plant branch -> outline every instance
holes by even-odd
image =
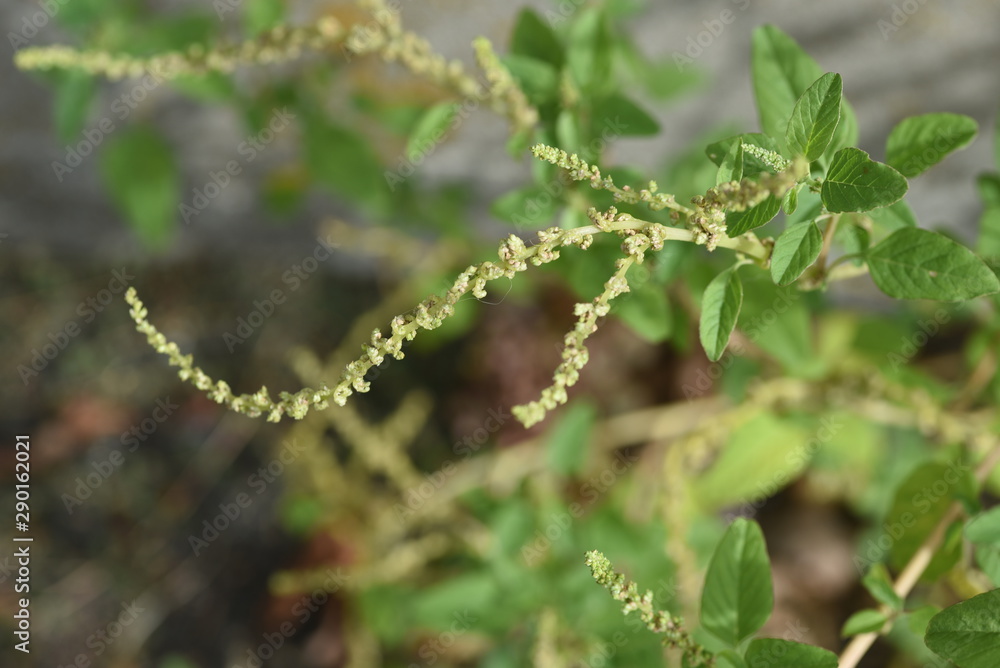
[[[902,600],[908,596],[942,544],[949,526],[963,515],[964,511],[962,504],[955,500],[901,572],[893,587]],[[856,635],[842,653],[837,668],[855,668],[879,635],[879,631]],[[1000,442],[996,442],[977,469],[974,476],[981,485],[1000,462]],[[884,606],[882,612],[889,612],[888,607]]]

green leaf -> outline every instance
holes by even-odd
[[[509,50],[511,54],[525,56],[548,63],[557,69],[562,67],[563,61],[563,50],[558,38],[547,22],[543,21],[533,9],[523,8],[518,15],[511,39]]]
[[[889,231],[894,231],[906,227],[916,227],[917,223],[916,218],[912,210],[903,198],[888,207],[883,207],[867,211],[865,215],[871,218],[874,223],[883,229]]]
[[[834,241],[842,246],[846,253],[862,255],[868,252],[870,245],[870,236],[866,228],[852,220],[853,217],[847,217],[845,216],[835,231]],[[859,266],[863,264],[863,259],[860,257],[854,260],[854,263]]]
[[[775,284],[783,286],[793,282],[816,260],[822,248],[823,242],[823,236],[815,222],[810,221],[786,229],[775,242],[772,254],[770,268],[772,279]]]
[[[773,592],[770,566],[762,531],[756,522],[738,517],[724,534],[709,563],[702,594],[700,615],[703,627],[731,648],[735,648],[745,639],[761,628],[770,615],[773,607]]]
[[[637,334],[650,343],[659,343],[668,339],[673,329],[672,311],[665,290],[651,282],[647,282],[616,299],[612,311]]]
[[[944,609],[931,620],[924,638],[927,647],[943,658],[950,660],[961,668],[995,668],[1000,650],[1000,589],[995,589]]]
[[[855,612],[844,624],[841,633],[842,637],[848,637],[863,633],[877,632],[884,626],[888,618],[886,614],[878,610],[870,609],[866,609]]]
[[[802,187],[801,185],[792,188],[788,190],[782,200],[781,205],[782,209],[786,216],[792,216],[798,207],[798,196]]]
[[[569,153],[575,153],[579,154],[582,152],[579,128],[577,115],[571,110],[563,109],[557,115],[555,127],[558,144],[561,148]]]
[[[976,561],[980,569],[988,576],[995,586],[1000,587],[1000,547],[996,546],[992,546],[976,545],[975,552]]]
[[[544,61],[525,56],[511,54],[501,58],[501,62],[510,72],[533,105],[542,105],[557,98],[559,89],[559,76],[556,68]]]
[[[933,605],[925,605],[902,615],[907,626],[915,635],[923,637],[926,632],[927,627],[931,619],[942,610],[940,607]]]
[[[727,212],[727,236],[734,238],[768,223],[778,214],[782,202],[773,195],[769,195],[763,201],[745,211],[739,212]]]
[[[824,73],[815,61],[790,37],[775,26],[766,25],[755,29],[752,38],[751,69],[756,103],[764,133],[773,137],[784,137],[788,120],[799,97]]]
[[[743,173],[743,165],[744,157],[742,140],[732,143],[725,155],[719,167],[716,178],[716,185],[733,181],[741,181]]]
[[[59,71],[55,86],[53,106],[54,123],[58,137],[62,142],[76,144],[83,130],[91,109],[96,89],[95,78],[88,73],[78,70]]]
[[[452,126],[460,105],[453,103],[442,103],[430,107],[421,115],[408,138],[405,151],[408,160],[415,162],[422,159],[424,155],[433,152],[444,137],[448,129]]]
[[[709,359],[716,362],[723,353],[737,321],[743,297],[743,288],[734,266],[722,272],[713,279],[706,288],[702,300],[699,334],[702,345]]]
[[[631,100],[619,94],[615,94],[598,99],[593,105],[593,126],[595,136],[599,136],[605,128],[612,127],[618,129],[618,133],[623,136],[641,136],[658,134],[660,127],[659,122]]]
[[[578,473],[583,469],[589,450],[590,435],[596,420],[596,412],[593,406],[584,401],[574,401],[561,415],[556,423],[550,430],[546,439],[546,460],[549,468],[562,475],[572,475]]]
[[[803,155],[811,162],[821,157],[832,139],[840,118],[840,110],[842,94],[842,80],[840,74],[828,73],[821,77],[804,92],[795,104],[787,126],[785,138],[790,152],[797,155]]]
[[[888,572],[883,563],[876,563],[872,567],[865,575],[862,579],[862,583],[868,591],[877,601],[898,611],[903,609],[903,600],[895,591]]]
[[[115,203],[126,217],[142,241],[149,247],[163,247],[171,235],[181,196],[179,178],[173,155],[167,143],[158,133],[147,127],[136,126],[122,128],[110,138],[100,156],[100,172],[106,187]]]
[[[734,650],[724,650],[715,655],[715,668],[748,668],[744,659],[739,653]]]
[[[967,540],[976,544],[1000,546],[1000,505],[981,513],[969,520],[964,529],[964,534]]]
[[[595,94],[604,92],[611,80],[612,70],[613,42],[603,11],[594,7],[585,7],[576,12],[568,34],[568,47],[566,53],[566,64],[577,85],[585,92]]]
[[[918,228],[901,228],[871,249],[866,256],[873,281],[885,294],[898,299],[931,299],[945,301],[961,301],[1000,291],[1000,282],[986,264],[967,248],[940,234]]]
[[[390,203],[390,192],[395,190],[417,171],[419,166],[410,161],[404,161],[402,155],[392,171],[383,167],[368,140],[354,129],[338,125],[319,112],[306,108],[302,108],[302,130],[305,161],[315,179],[350,201],[364,205],[374,216],[387,213]]]
[[[986,207],[1000,206],[1000,174],[994,173],[984,173],[977,176],[976,184],[979,195]]]
[[[840,150],[834,155],[821,188],[822,201],[830,212],[863,212],[890,205],[902,198],[909,186],[904,176],[888,165],[871,160],[867,153],[859,149],[848,147]]]
[[[754,640],[749,644],[745,657],[747,664],[752,668],[837,668],[839,658],[831,652],[822,648],[789,640],[770,638],[759,638]]]
[[[886,155],[886,162],[895,168],[906,177],[911,178],[922,173],[945,158],[949,154],[968,145],[976,135],[978,126],[975,120],[965,115],[950,113],[931,113],[907,118],[894,127],[887,140]]]
[[[720,454],[709,469],[692,482],[692,494],[699,507],[708,512],[713,512],[739,504],[743,509],[760,507],[771,497],[798,478],[810,461],[809,434],[792,420],[778,418],[773,413],[761,412],[733,430]]]
[[[995,264],[1000,258],[1000,205],[987,207],[979,219],[979,233],[976,244],[977,253],[992,258],[990,263]]]
[[[968,466],[959,462],[948,464],[937,462],[928,462],[917,467],[897,488],[892,505],[882,526],[885,532],[882,539],[889,543],[889,564],[893,569],[901,570],[913,556],[947,511],[953,501],[972,492],[974,485],[971,481]],[[960,554],[960,542],[951,541],[939,550],[923,574],[925,580],[936,578],[955,564]]]

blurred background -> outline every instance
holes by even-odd
[[[67,72],[20,72],[12,64],[15,49],[62,44],[143,55],[252,36],[281,23],[301,25],[332,15],[348,24],[372,19],[352,3],[284,0],[219,0],[213,4],[94,0],[4,3],[0,10],[9,56],[0,60],[0,252],[3,256],[0,345],[8,362],[0,384],[5,453],[15,434],[32,435],[32,665],[182,668],[226,666],[662,665],[656,637],[635,631],[583,567],[583,552],[598,546],[665,603],[684,600],[683,586],[663,548],[670,532],[654,506],[660,453],[641,429],[609,418],[685,400],[710,367],[697,344],[690,305],[651,294],[630,298],[590,341],[591,359],[567,406],[530,431],[510,418],[510,407],[533,399],[550,380],[575,302],[593,295],[612,270],[616,246],[496,284],[479,304],[463,303],[446,326],[415,339],[402,362],[391,361],[371,374],[372,391],[299,423],[272,424],[229,413],[181,380],[136,332],[123,299],[124,287],[137,287],[155,325],[210,374],[242,392],[334,382],[374,329],[443,288],[466,266],[493,257],[499,239],[564,221],[555,208],[525,227],[513,224],[511,202],[523,207],[537,167],[524,150],[512,158],[506,121],[482,107],[451,125],[445,141],[411,162],[406,141],[425,109],[455,96],[376,56],[348,57],[337,48],[284,63],[148,86]],[[601,160],[688,197],[714,184],[715,167],[703,153],[706,143],[758,127],[749,74],[750,32],[768,22],[791,34],[826,70],[839,72],[860,120],[860,147],[882,160],[885,135],[902,117],[935,111],[965,113],[981,123],[978,141],[913,183],[908,201],[922,224],[974,240],[981,210],[974,177],[993,167],[992,126],[997,109],[1000,7],[991,1],[801,3],[763,0],[488,3],[434,0],[398,3],[405,26],[476,73],[470,41],[485,34],[503,56],[524,6],[562,35],[580,13],[600,7],[609,26],[632,41],[616,75],[624,91],[658,122],[658,131],[612,141]],[[776,492],[758,512],[774,554],[779,606],[770,634],[839,648],[839,626],[863,598],[851,559],[862,525],[889,502],[857,490],[824,496],[803,485]],[[770,363],[747,356],[676,416],[693,423],[718,393],[738,399]],[[829,296],[857,310],[856,330],[865,338],[865,314],[890,308],[865,278],[838,285]],[[953,326],[919,354],[943,368],[966,365],[967,330]],[[722,530],[726,498],[684,540],[702,562]],[[649,270],[654,286],[697,271],[687,251],[665,256]],[[0,608],[14,609],[12,557],[0,546]],[[887,645],[879,645],[864,665],[908,665]],[[859,464],[859,477],[903,474],[873,457]],[[13,456],[3,456],[3,507],[13,506]],[[889,346],[911,333],[914,314],[897,314]],[[921,446],[903,431],[892,437],[917,452]],[[413,170],[393,189],[385,174]],[[804,314],[820,308],[810,294],[801,302]],[[585,510],[566,521],[573,500]]]

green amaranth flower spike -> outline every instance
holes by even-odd
[[[388,336],[376,328],[360,357],[348,365],[335,387],[306,388],[294,393],[282,392],[276,403],[264,388],[253,394],[234,395],[225,382],[211,380],[145,319],[147,314],[133,289],[126,294],[134,321],[157,351],[169,356],[172,365],[181,367],[180,378],[189,380],[215,400],[252,417],[267,413],[268,421],[278,421],[284,414],[300,420],[312,407],[325,408],[329,399],[342,407],[352,393],[370,389],[365,377],[372,367],[380,365],[387,355],[403,359],[402,342],[412,340],[421,329],[433,330],[454,313],[454,306],[468,292],[478,299],[486,297],[485,283],[503,277],[511,279],[531,264],[538,266],[558,259],[561,246],[589,247],[595,234],[610,233],[621,235],[623,256],[616,263],[616,271],[592,302],[575,304],[576,326],[565,335],[561,361],[554,372],[552,384],[542,391],[538,399],[512,409],[512,414],[528,428],[543,419],[548,412],[567,401],[567,389],[576,383],[589,358],[585,340],[597,330],[598,320],[610,312],[609,302],[629,290],[626,272],[634,264],[642,264],[647,250],[659,251],[666,241],[692,242],[713,250],[718,246],[731,248],[766,266],[771,248],[750,233],[732,239],[725,235],[725,211],[747,209],[771,194],[779,196],[794,185],[804,166],[797,161],[778,174],[761,173],[758,181],[723,183],[692,199],[693,207],[679,206],[671,195],[657,193],[655,183],[640,191],[619,187],[577,156],[541,144],[532,150],[536,155],[568,170],[575,180],[589,180],[593,187],[612,191],[618,200],[630,203],[644,202],[653,209],[670,208],[673,219],[685,221],[689,230],[637,219],[612,207],[602,213],[592,208],[587,213],[593,225],[566,230],[554,227],[538,232],[539,243],[529,246],[512,233],[498,248],[498,261],[488,261],[468,267],[445,294],[428,297],[414,309],[392,319]]]
[[[200,45],[191,46],[183,52],[170,52],[145,58],[99,51],[82,51],[62,46],[22,49],[15,54],[15,63],[21,70],[79,69],[93,75],[102,75],[111,80],[140,77],[149,74],[162,79],[170,79],[187,74],[203,74],[209,72],[232,72],[239,64],[270,64],[296,59],[305,51],[320,51],[328,49],[343,39],[346,31],[337,20],[331,17],[323,17],[313,25],[298,27],[278,26],[254,38],[233,46],[208,49]]]
[[[709,668],[716,665],[715,657],[693,639],[690,633],[684,629],[682,619],[653,607],[653,594],[649,589],[640,597],[636,582],[626,580],[624,575],[614,571],[612,564],[601,552],[595,550],[587,553],[586,562],[596,582],[609,591],[615,600],[623,603],[623,613],[627,615],[633,611],[638,611],[641,619],[649,630],[663,636],[662,642],[665,646],[680,649],[683,653],[686,666]]]

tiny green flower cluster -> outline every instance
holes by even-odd
[[[372,332],[371,343],[364,346],[362,356],[348,364],[339,383],[333,389],[324,385],[319,389],[305,388],[295,393],[281,392],[281,401],[274,403],[264,386],[255,394],[235,396],[224,381],[214,381],[199,368],[194,366],[191,355],[183,356],[175,343],[169,342],[147,319],[148,313],[132,287],[126,294],[126,300],[131,307],[130,314],[140,332],[145,334],[156,351],[168,356],[171,365],[180,367],[180,378],[191,382],[200,390],[207,391],[212,399],[248,416],[256,417],[266,412],[268,421],[277,422],[284,414],[301,420],[311,407],[327,408],[329,398],[342,407],[351,393],[369,391],[369,382],[364,378],[371,368],[382,363],[388,354],[399,360],[403,358],[402,342],[414,339],[420,329],[435,329],[454,313],[454,305],[468,292],[478,299],[486,297],[485,283],[503,277],[512,278],[519,272],[527,269],[528,262],[536,266],[558,259],[560,246],[574,245],[583,249],[588,248],[597,229],[591,226],[570,230],[563,230],[554,227],[537,233],[541,242],[528,248],[521,239],[512,234],[500,246],[498,252],[499,262],[488,261],[469,267],[459,275],[450,289],[443,295],[430,296],[408,313],[396,316],[390,323],[391,335],[385,336],[378,328]]]
[[[623,613],[627,614],[633,611],[638,611],[642,620],[650,631],[663,635],[663,645],[679,649],[683,652],[686,666],[710,667],[715,665],[715,657],[693,639],[690,633],[682,628],[682,619],[653,607],[653,594],[649,589],[640,597],[637,585],[634,581],[627,581],[624,575],[615,571],[611,563],[601,552],[595,550],[587,553],[586,562],[596,582],[609,591],[613,598],[623,604]]]
[[[672,221],[684,221],[693,234],[694,243],[705,246],[710,252],[723,243],[726,232],[726,211],[744,211],[762,202],[770,195],[781,197],[808,172],[808,164],[803,161],[788,161],[771,152],[763,152],[761,158],[780,166],[775,175],[764,171],[755,178],[719,184],[704,194],[691,198],[692,208],[678,204],[673,195],[658,193],[656,182],[650,181],[648,188],[636,191],[627,186],[619,188],[610,177],[602,175],[598,167],[590,165],[577,155],[541,143],[532,148],[532,154],[566,170],[571,179],[590,182],[592,188],[611,192],[616,202],[631,204],[646,203],[652,211],[670,208]]]
[[[147,320],[148,312],[138,297],[135,288],[130,286],[124,298],[130,306],[130,314],[139,332],[145,334],[150,345],[158,352],[168,356],[170,365],[180,367],[179,375],[182,380],[189,381],[218,403],[224,404],[232,410],[250,417],[258,417],[266,412],[268,421],[277,422],[285,414],[297,419],[303,418],[311,407],[323,409],[329,405],[326,399],[331,391],[325,386],[318,390],[305,388],[294,394],[286,392],[280,393],[281,401],[275,402],[270,396],[266,387],[262,387],[255,393],[236,396],[225,381],[214,381],[198,367],[194,366],[192,355],[182,355],[176,343],[170,342]]]
[[[542,144],[537,144],[531,150],[534,156],[564,169],[573,180],[590,182],[592,188],[607,191],[613,194],[616,203],[636,204],[645,202],[651,210],[657,211],[669,208],[678,216],[693,213],[690,209],[677,203],[673,194],[659,193],[656,181],[650,181],[647,188],[636,191],[629,186],[617,187],[610,176],[603,176],[598,166],[590,165],[576,154],[570,154],[563,150]]]
[[[449,61],[435,51],[427,40],[418,34],[404,30],[398,10],[392,10],[381,0],[369,0],[363,4],[372,13],[374,23],[354,26],[345,39],[344,48],[357,55],[377,53],[387,62],[399,62],[410,71],[454,92],[460,96],[472,100],[488,100],[493,110],[510,121],[515,133],[533,128],[538,120],[538,115],[507,69],[500,61],[488,40],[481,37],[473,41],[477,63],[483,71],[489,86],[485,88],[467,72],[462,62],[458,60]]]
[[[207,49],[201,45],[193,45],[183,52],[170,52],[144,58],[98,51],[83,51],[63,46],[22,49],[15,54],[15,63],[21,70],[80,69],[92,75],[102,75],[111,80],[142,77],[148,73],[163,79],[170,79],[187,74],[203,74],[209,72],[232,72],[239,64],[269,64],[296,59],[305,51],[322,51],[340,42],[345,33],[340,23],[332,17],[323,17],[313,25],[298,27],[279,26],[254,38],[232,46]]]
[[[643,262],[645,251],[652,246],[657,250],[662,248],[663,240],[656,232],[660,226],[646,225],[642,231],[649,230],[653,238],[634,229],[614,229],[613,223],[632,223],[635,219],[626,214],[618,214],[613,206],[603,214],[592,209],[587,213],[599,231],[616,231],[626,237],[621,247],[627,255],[616,261],[616,273],[605,282],[603,292],[590,303],[579,303],[574,306],[574,314],[578,319],[574,328],[565,335],[560,363],[554,372],[552,385],[543,390],[539,399],[513,408],[511,413],[528,428],[545,418],[546,413],[567,401],[567,389],[578,381],[580,372],[589,360],[589,352],[584,344],[587,338],[597,330],[597,321],[609,313],[611,300],[629,291],[626,274],[631,265]]]

